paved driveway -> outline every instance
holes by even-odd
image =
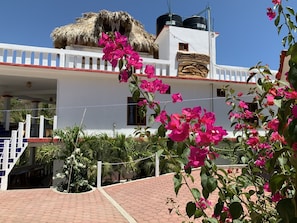
[[[86,193],[76,194],[66,194],[57,192],[50,188],[44,189],[9,190],[0,192],[0,200],[1,204],[0,213],[0,222],[11,223],[57,223],[61,222],[66,223],[79,223],[83,222],[94,223],[108,223],[112,222],[121,223],[127,222],[136,223],[134,222],[143,223],[179,223],[186,219],[177,215],[174,211],[170,214],[168,209],[173,206],[166,204],[168,198],[172,198],[184,209],[185,202],[190,199],[190,194],[187,190],[182,188],[178,197],[176,197],[173,188],[173,174],[161,175],[163,176],[149,178],[103,187]],[[199,171],[195,171],[195,178],[199,181]],[[217,198],[212,197],[213,200]]]

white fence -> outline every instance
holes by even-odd
[[[119,71],[118,68],[112,68],[111,64],[106,62],[102,59],[103,55],[100,48],[98,48],[98,52],[91,52],[75,50],[58,49],[28,46],[7,44],[0,44],[0,62],[27,65],[54,67],[71,68],[92,70],[111,71]],[[169,67],[170,63],[166,60],[159,60],[148,58],[143,58],[143,65],[149,64],[154,65],[156,69],[156,74],[162,76],[169,76]],[[144,72],[141,70],[136,72],[139,73]]]
[[[0,43],[0,63],[7,63],[38,66],[70,68],[92,70],[108,71],[113,72],[113,71],[118,72],[118,68],[112,68],[111,64],[102,59],[103,55],[101,48],[98,48],[98,52],[94,52],[75,50],[60,49],[37,47],[20,45],[6,44]],[[230,66],[213,65],[213,74],[209,74],[209,79],[231,81],[245,82],[249,76],[249,68]],[[143,57],[143,61],[144,67],[146,64],[155,65],[156,76],[175,76],[170,74],[170,70],[175,70],[177,74],[176,68],[170,69],[170,66],[174,66],[174,62],[167,60],[148,58]],[[250,80],[254,83],[257,79],[257,78],[256,76]],[[138,70],[137,73],[143,73],[143,70]]]
[[[155,153],[155,155],[136,160],[129,162],[111,163],[105,163],[101,161],[98,161],[97,164],[97,188],[100,188],[102,185],[102,167],[105,165],[109,165],[113,166],[118,165],[123,165],[127,164],[136,163],[140,161],[142,161],[153,157],[154,156],[155,158],[155,177],[159,177],[160,173],[160,166],[159,168],[160,162],[160,158],[158,154],[159,153]]]

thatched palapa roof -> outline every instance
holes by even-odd
[[[77,18],[75,23],[55,28],[51,33],[51,37],[55,48],[64,48],[67,46],[75,45],[94,46],[98,46],[98,40],[102,32],[118,31],[128,37],[130,43],[136,51],[141,52],[146,52],[153,53],[157,51],[157,46],[154,42],[155,36],[146,32],[142,24],[138,21],[133,18],[126,12],[120,11],[116,12],[112,12],[105,10],[103,10],[98,13],[91,12],[83,14],[81,18]]]

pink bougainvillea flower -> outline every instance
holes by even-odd
[[[129,78],[129,72],[126,70],[122,70],[119,75],[119,81],[122,82],[127,82]]]
[[[99,40],[98,45],[101,46],[105,46],[106,44],[110,39],[109,35],[107,35],[107,34],[103,32],[100,39]]]
[[[243,114],[244,116],[244,118],[249,119],[254,117],[254,116],[253,112],[249,111],[250,110],[245,110]]]
[[[167,93],[167,92],[170,87],[169,85],[163,83],[159,88],[160,89],[158,89],[160,94],[163,94]]]
[[[240,101],[238,106],[243,109],[248,109],[248,105],[243,101]]]
[[[255,166],[262,168],[265,166],[266,161],[263,157],[259,157],[255,162]]]
[[[279,124],[279,120],[275,118],[276,119],[273,119],[267,123],[267,128],[273,130],[274,131],[278,131]]]
[[[205,112],[205,114],[201,117],[200,122],[208,126],[212,126],[215,122],[215,114],[212,112]]]
[[[271,190],[268,182],[266,182],[263,186],[264,191],[269,192],[271,192]]]
[[[281,0],[272,0],[272,2],[274,5],[278,5],[281,4]]]
[[[182,96],[180,93],[176,93],[172,95],[172,102],[174,103],[178,102],[182,102],[183,101]]]
[[[149,102],[145,99],[142,100],[137,103],[139,105],[137,106],[143,107],[141,106],[146,106],[148,103]]]
[[[201,197],[199,200],[199,201],[196,202],[196,207],[199,209],[204,210],[211,206],[211,202],[210,201],[206,199]]]
[[[267,105],[272,106],[274,105],[274,96],[271,95],[267,95],[266,100],[267,98]]]
[[[159,122],[163,124],[166,124],[168,120],[167,114],[165,110],[162,110],[160,113],[155,119],[156,122]]]
[[[292,109],[292,113],[295,118],[297,118],[297,105],[294,105]]]
[[[125,35],[121,35],[120,32],[116,32],[114,33],[115,35],[115,40],[116,44],[120,45],[121,46],[127,46],[128,42],[127,40],[128,40],[126,36]]]
[[[187,165],[186,164],[186,168],[188,167],[192,167],[197,168],[203,166],[206,158],[209,152],[208,148],[202,148],[198,147],[190,146],[190,154],[188,158],[189,161]]]
[[[173,113],[175,114],[171,114],[170,116],[170,120],[166,126],[166,129],[171,130],[178,128],[178,127],[181,123],[181,119],[179,114]]]
[[[273,194],[271,198],[273,202],[277,202],[281,200],[282,198],[283,200],[283,197],[279,191],[278,191],[274,194]]]
[[[269,20],[273,20],[275,18],[276,14],[272,9],[273,8],[267,8],[267,15],[269,19]]]
[[[272,132],[271,136],[270,137],[271,142],[277,142],[278,141],[284,144],[286,144],[286,142],[284,136],[281,135],[277,132]]]
[[[127,63],[127,68],[131,68],[132,67],[136,69],[140,69],[143,65],[142,62],[142,58],[140,58],[139,54],[136,52],[132,52],[132,54],[131,55],[126,57]]]
[[[156,87],[152,84],[153,83],[146,80],[141,80],[140,88],[145,91],[151,93],[155,93],[156,91]]]
[[[284,94],[287,99],[297,99],[297,92],[295,91],[284,91]]]
[[[145,70],[146,71],[144,71],[148,78],[153,78],[155,75],[155,67],[152,65],[146,65]]]
[[[170,134],[168,136],[170,139],[177,142],[181,142],[185,140],[189,137],[189,131],[190,127],[188,123],[185,122],[183,123],[176,128],[172,130]]]
[[[256,148],[260,141],[259,142],[259,137],[249,137],[246,143],[248,144],[246,145],[248,145],[252,148]]]

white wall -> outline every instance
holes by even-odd
[[[57,111],[58,119],[58,128],[72,127],[78,125],[82,122],[84,130],[90,133],[96,133],[103,132],[113,136],[114,132],[118,133],[133,134],[135,126],[127,126],[127,99],[130,95],[127,84],[118,82],[117,75],[111,75],[104,74],[96,76],[84,77],[59,78],[58,83]],[[183,96],[184,102],[173,104],[171,101],[171,95],[157,95],[155,99],[160,101],[161,107],[165,105],[168,113],[181,112],[182,107],[190,107],[201,106],[209,111],[213,110],[216,114],[218,125],[223,125],[226,129],[231,125],[227,117],[227,113],[229,109],[225,104],[225,98],[216,98],[216,89],[223,87],[224,83],[220,82],[213,84],[211,82],[192,79],[185,80],[173,78],[163,78],[164,82],[171,85],[171,93],[175,93],[180,92]],[[241,84],[233,88],[243,91],[245,84]],[[159,125],[153,125],[154,129]],[[84,114],[85,108],[87,113]],[[115,129],[112,128],[115,124]]]
[[[171,26],[165,26],[155,42],[159,44],[159,58],[161,59],[170,60],[171,65],[170,68],[170,76],[177,76],[178,62],[177,64],[176,55],[178,51],[178,47],[179,43],[189,43],[189,52],[193,52],[207,55],[211,54],[212,63],[216,64],[216,37],[219,35],[215,34],[217,33],[200,30],[181,27]],[[211,47],[209,43],[210,38],[211,40]]]

